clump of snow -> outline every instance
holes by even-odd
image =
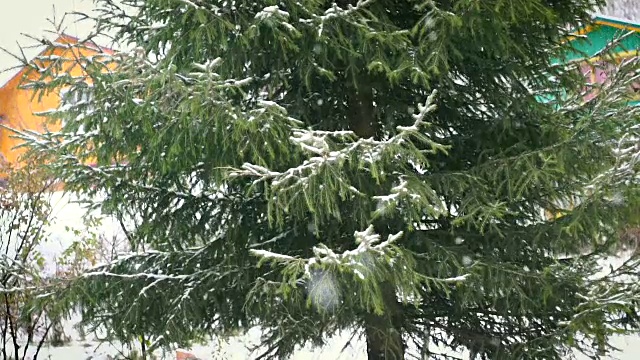
[[[255,15],[255,18],[259,20],[264,20],[277,15],[285,18],[289,16],[289,13],[279,8],[278,5],[271,5],[273,6],[268,6],[266,7]]]

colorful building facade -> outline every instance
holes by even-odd
[[[575,50],[567,54],[564,58],[555,61],[564,63],[571,62],[582,62],[582,71],[590,84],[601,84],[605,83],[614,67],[621,62],[640,56],[640,24],[626,20],[599,15],[594,17],[594,21],[590,24],[578,29],[573,37],[568,39]],[[629,85],[630,105],[640,105],[640,81]],[[592,99],[596,94],[592,92],[587,95],[586,101]]]
[[[113,54],[112,50],[101,47],[92,42],[84,42],[80,44],[77,38],[66,35],[62,35],[46,46],[44,50],[31,61],[31,66],[26,66],[6,82],[0,89],[0,122],[3,126],[0,130],[0,158],[12,165],[18,165],[26,149],[16,148],[20,143],[20,139],[15,138],[15,133],[9,129],[22,130],[29,130],[37,132],[58,131],[62,127],[59,122],[47,121],[46,117],[37,114],[57,108],[65,101],[71,102],[82,100],[65,97],[65,88],[37,95],[37,91],[26,86],[31,81],[40,80],[42,74],[36,70],[45,68],[53,61],[65,61],[63,59],[71,59],[63,65],[62,72],[74,77],[80,77],[84,74],[81,63],[72,60],[99,54]]]
[[[585,101],[589,101],[597,95],[598,85],[605,84],[616,67],[623,61],[638,59],[640,55],[640,24],[627,20],[601,15],[594,16],[593,22],[575,31],[575,35],[568,39],[574,50],[561,59],[553,59],[555,64],[579,63],[582,72],[586,78],[588,85],[596,85],[586,92]],[[629,106],[640,106],[640,80],[631,83],[628,89],[629,93]],[[563,217],[564,211],[544,211],[544,216],[549,219]],[[568,203],[563,202],[558,208],[570,209],[576,204],[572,201]],[[550,101],[550,98],[541,97],[539,101]]]

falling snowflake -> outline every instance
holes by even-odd
[[[328,271],[319,269],[311,271],[308,288],[309,299],[312,305],[319,310],[325,312],[329,312],[335,310],[341,301],[341,295],[337,285],[337,282],[334,276]]]
[[[316,231],[317,229],[314,221],[310,221],[307,226],[307,228],[308,232],[312,234],[316,234]]]

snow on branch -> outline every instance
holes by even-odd
[[[326,140],[326,135],[320,136],[316,135],[309,131],[304,131],[294,130],[294,134],[290,138],[293,142],[299,144],[303,149],[308,151],[317,155],[324,155],[329,153],[329,146]]]
[[[241,168],[230,173],[230,175],[235,177],[248,176],[258,177],[258,181],[272,180],[272,185],[276,187],[282,184],[295,185],[304,183],[308,180],[307,176],[316,172],[320,167],[335,164],[347,159],[352,152],[368,143],[372,143],[375,141],[368,139],[361,139],[346,148],[336,151],[329,151],[324,145],[323,140],[313,139],[311,142],[315,145],[319,145],[323,147],[312,146],[307,142],[301,142],[300,145],[303,149],[318,155],[305,160],[301,165],[288,169],[283,172],[278,172],[272,171],[264,167],[248,163],[243,164]],[[312,134],[312,130],[308,133]]]
[[[0,286],[0,294],[22,294],[33,291],[39,291],[51,289],[55,289],[55,285],[47,285],[37,284],[39,285],[27,286],[20,286],[8,287]],[[47,293],[40,295],[41,299],[47,296]]]
[[[81,275],[81,277],[86,278],[99,276],[110,277],[125,279],[140,279],[163,280],[182,281],[191,278],[198,277],[198,273],[186,275],[168,275],[149,273],[122,274],[105,271],[95,271],[93,272],[86,272]]]
[[[344,9],[340,7],[334,2],[332,6],[325,11],[323,15],[314,15],[312,19],[301,19],[300,22],[307,24],[316,24],[318,27],[318,37],[322,34],[325,22],[329,20],[350,15],[362,9],[367,6],[375,0],[358,0],[355,6],[350,4]]]
[[[340,8],[335,2],[332,7],[325,11],[324,15],[318,17],[323,21],[338,17],[350,15],[350,14],[358,11],[367,6],[375,0],[358,0],[355,6],[350,4],[347,7],[347,9]]]
[[[256,256],[267,259],[279,262],[285,262],[300,261],[305,263],[305,276],[311,276],[311,269],[314,265],[319,264],[352,265],[357,264],[357,259],[365,253],[372,252],[382,255],[385,253],[386,249],[402,237],[403,232],[401,231],[388,237],[386,241],[380,242],[381,238],[379,234],[375,233],[373,224],[363,231],[357,231],[354,233],[355,241],[358,246],[352,250],[347,250],[341,253],[337,253],[323,244],[312,248],[315,256],[311,258],[302,259],[287,255],[270,252],[265,250],[251,249],[250,252]]]
[[[403,133],[403,132],[418,131],[420,127],[424,125],[426,116],[430,113],[434,111],[436,107],[435,102],[435,98],[437,94],[437,90],[433,90],[431,94],[427,98],[424,104],[418,104],[418,113],[412,115],[415,121],[413,125],[407,127],[403,126],[398,126],[397,130]]]
[[[386,195],[374,196],[373,199],[378,201],[378,210],[384,209],[391,205],[396,203],[402,195],[407,195],[415,199],[420,198],[419,194],[414,194],[409,191],[408,187],[408,182],[404,179],[400,178],[399,183],[391,188],[390,194]]]
[[[194,8],[195,9],[200,9],[201,7],[193,2],[189,0],[178,0],[181,2],[185,4],[190,7]]]
[[[386,240],[381,241],[381,236],[375,232],[373,225],[371,225],[363,231],[355,231],[354,236],[357,247],[351,250],[347,250],[341,253],[337,253],[323,244],[313,247],[314,257],[304,259],[263,250],[250,249],[250,252],[256,256],[264,259],[282,263],[289,263],[296,262],[304,264],[304,277],[308,278],[312,278],[314,273],[314,268],[324,265],[333,265],[350,267],[357,276],[364,280],[364,274],[360,270],[367,267],[363,262],[363,258],[368,254],[383,256],[387,255],[390,247],[400,239],[403,235],[402,231],[388,236]],[[439,279],[431,279],[434,281],[440,281],[446,283],[451,283],[464,281],[469,275],[464,275],[451,278]]]
[[[640,134],[636,134],[640,126],[636,125],[630,128],[626,134],[622,136],[612,151],[615,158],[615,164],[611,167],[596,177],[585,189],[591,192],[603,185],[632,185],[640,182]]]
[[[278,5],[271,5],[273,6],[268,6],[266,7],[255,15],[255,19],[260,20],[264,20],[272,17],[277,16],[284,18],[288,18],[289,17],[289,13],[279,8]]]
[[[286,11],[282,10],[278,5],[273,5],[263,8],[262,10],[255,14],[254,18],[258,23],[263,22],[273,25],[277,25],[281,26],[285,29],[291,34],[299,34],[298,30],[291,24],[287,21],[291,15]],[[249,28],[251,29],[256,27],[256,23]],[[284,36],[280,38],[284,40]]]
[[[343,147],[332,150],[328,141],[329,137],[348,139],[354,138],[355,134],[350,131],[339,131],[333,132],[304,129],[292,129],[293,135],[289,138],[293,143],[298,145],[306,152],[313,154],[314,156],[306,160],[300,165],[281,172],[272,171],[262,166],[246,163],[239,169],[232,172],[230,176],[246,176],[259,177],[258,181],[272,180],[272,185],[276,187],[281,184],[294,185],[307,182],[307,177],[317,173],[321,167],[339,164],[357,154],[371,162],[375,162],[383,152],[391,146],[406,146],[408,138],[417,134],[421,128],[426,124],[425,119],[427,115],[435,109],[435,97],[437,93],[435,89],[427,98],[424,104],[418,105],[418,113],[413,115],[414,124],[410,126],[397,126],[398,133],[386,140],[376,140],[372,138],[360,138],[350,142],[343,142]],[[433,143],[433,148],[437,147],[437,143]]]
[[[222,63],[222,59],[219,57],[215,58],[215,59],[208,61],[204,63],[194,63],[193,66],[199,70],[204,71],[202,72],[207,72],[214,68],[218,66]]]
[[[471,274],[465,274],[463,275],[450,278],[443,279],[439,279],[437,280],[446,283],[457,283],[465,281],[470,275]]]
[[[325,245],[321,244],[313,249],[315,257],[307,260],[309,265],[316,263],[332,263],[338,265],[348,263],[353,263],[355,259],[367,252],[373,252],[382,255],[388,247],[402,237],[403,233],[402,231],[389,236],[384,242],[380,242],[380,235],[374,232],[373,225],[370,225],[367,229],[361,232],[356,231],[354,234],[356,244],[358,244],[357,248],[353,250],[347,250],[340,254],[337,254]]]
[[[285,261],[297,260],[294,257],[286,255],[271,252],[266,250],[256,249],[251,249],[250,252],[259,257],[270,259]]]

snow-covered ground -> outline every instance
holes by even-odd
[[[70,202],[70,198],[61,194],[54,194],[52,204],[54,209],[52,222],[48,230],[52,235],[49,241],[39,249],[46,259],[46,271],[53,273],[56,268],[56,261],[59,255],[74,242],[75,237],[73,230],[85,231],[82,217],[85,211],[80,205]],[[45,346],[41,351],[37,359],[91,360],[89,359],[102,360],[111,359],[116,356],[129,353],[119,344],[100,344],[89,334],[83,339],[73,327],[79,319],[71,319],[65,323],[65,333],[73,339],[68,345],[60,347]],[[366,347],[363,339],[352,338],[349,332],[328,340],[328,345],[322,348],[303,347],[295,353],[291,360],[322,360],[327,359],[344,360],[351,359],[355,360],[366,359]],[[187,350],[199,358],[204,359],[246,360],[255,358],[257,354],[252,354],[249,348],[259,343],[260,337],[260,329],[252,329],[246,335],[233,338],[226,341],[215,341],[207,346],[198,346]],[[631,360],[640,359],[640,336],[622,336],[614,339],[614,345],[622,350],[608,359]],[[102,225],[94,231],[104,234],[106,239],[112,239],[118,236],[116,223],[104,218]],[[175,353],[159,354],[158,358],[175,359]],[[615,268],[621,263],[621,259],[612,259],[608,262]],[[468,354],[457,354],[449,353],[464,359],[468,358]],[[587,358],[578,354],[577,359],[582,360]],[[441,348],[432,350],[442,352]],[[31,349],[30,354],[36,349]]]
[[[289,360],[367,360],[364,340],[354,340],[345,348],[351,334],[345,334],[329,340],[327,347],[313,349],[308,347],[298,350]],[[121,347],[87,341],[74,341],[71,345],[60,347],[47,347],[42,350],[39,359],[84,360],[94,359],[99,360],[107,359],[118,355],[123,351]],[[257,344],[260,334],[258,330],[254,330],[245,336],[232,339],[226,342],[207,346],[196,346],[188,351],[200,359],[223,360],[247,360],[255,358],[255,354],[251,353],[247,345]],[[625,336],[615,338],[613,342],[616,347],[623,350],[607,358],[613,360],[635,360],[640,359],[640,337]],[[468,359],[468,354],[460,354],[448,353],[463,359]],[[165,354],[164,359],[175,359],[175,353]],[[579,354],[575,357],[579,360],[587,360],[588,358]],[[72,334],[71,328],[67,327]]]
[[[81,360],[105,360],[125,352],[120,346],[105,344],[101,345],[91,341],[75,341],[68,346],[43,348],[38,358],[42,359]],[[257,357],[249,351],[248,345],[257,344],[260,334],[258,330],[252,330],[245,336],[235,338],[225,342],[216,342],[208,346],[197,346],[187,351],[201,359],[222,360],[247,360]],[[324,348],[318,349],[305,348],[298,351],[290,360],[318,360],[333,359],[337,360],[366,359],[364,343],[359,341],[341,351],[351,336],[346,334],[330,341],[329,345]],[[175,359],[175,353],[169,353],[164,355],[164,359]],[[75,333],[69,325],[67,329],[71,335]],[[163,355],[158,353],[160,359]]]

